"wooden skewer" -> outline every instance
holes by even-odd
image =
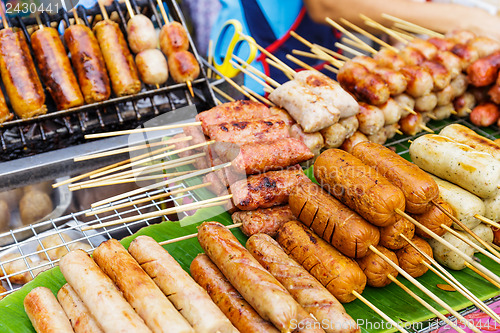
[[[449,227],[441,223],[441,227],[465,243],[473,248],[477,251],[480,252],[489,258],[500,264],[500,259],[494,255],[489,252],[485,250],[469,239],[468,238],[461,235],[456,231]]]
[[[427,132],[432,134],[435,133],[434,131],[425,125],[424,124],[420,124],[419,127],[424,130],[427,131]]]
[[[324,52],[325,53],[330,55],[334,57],[338,60],[346,61],[351,60],[347,57],[339,53],[329,49],[323,46],[317,44],[313,44],[312,50],[313,49],[318,49]]]
[[[409,42],[390,29],[386,27],[372,19],[360,13],[360,17],[364,20],[367,25],[380,30],[396,39],[401,42],[405,44]]]
[[[231,165],[230,161],[229,163],[224,164],[204,169],[198,170],[186,175],[181,176],[164,181],[154,184],[137,189],[114,196],[105,199],[91,204],[92,209],[93,208],[104,205],[111,202],[116,201],[135,195],[146,192],[150,190],[156,189],[180,181],[212,172],[220,169],[225,168]]]
[[[91,178],[97,178],[104,175],[138,165],[141,165],[145,163],[149,163],[161,159],[186,151],[207,146],[212,144],[216,141],[212,140],[209,141],[193,145],[183,148],[155,155],[151,154],[147,157],[133,162],[128,164],[122,165],[112,169],[109,169],[98,174],[95,174],[89,177]],[[163,166],[176,163],[176,160],[171,160],[162,164]]]
[[[193,233],[195,234],[192,234],[180,237],[173,239],[168,240],[157,243],[162,246],[165,245],[177,242],[184,240],[195,238],[198,236],[198,233]],[[231,229],[241,227],[242,225],[242,223],[237,223],[232,225],[226,226],[227,229]]]
[[[147,166],[140,168],[135,168],[131,170],[124,171],[116,174],[112,174],[101,178],[91,179],[87,181],[76,183],[70,185],[70,191],[81,189],[81,186],[84,185],[107,181],[129,178],[135,177],[135,175],[143,175],[161,171],[163,172],[169,169],[175,168],[191,164],[195,162],[197,158],[202,157],[206,155],[206,153],[201,153],[192,155],[181,158],[174,161],[177,163],[173,163],[170,161],[154,165],[155,166]]]
[[[500,246],[494,244],[494,243],[490,243],[488,244],[497,250],[500,251]]]
[[[500,258],[500,253],[491,247],[488,243],[483,240],[478,236],[469,228],[463,223],[445,209],[435,201],[432,201],[433,205],[434,205],[438,208],[446,215],[456,223],[461,228],[475,239],[482,245],[497,257],[497,259]],[[496,262],[500,263],[500,260]]]
[[[317,70],[311,66],[304,62],[289,54],[287,54],[286,57],[287,59],[304,68],[308,70],[312,70],[317,72],[319,70]]]
[[[326,61],[327,59],[317,54],[313,53],[311,53],[295,49],[292,50],[292,54],[293,54],[305,57],[315,59],[324,60]]]
[[[408,39],[406,40],[411,41],[415,39],[416,37],[412,35],[406,31],[401,29],[397,27],[392,27],[391,31],[392,30],[405,39]]]
[[[343,18],[339,19],[343,24],[347,26],[353,30],[368,38],[378,44],[382,46],[392,50],[396,52],[399,52],[399,50],[393,46],[385,42],[372,34],[361,28],[355,25],[349,21]]]
[[[44,29],[44,25],[42,23],[38,12],[36,13],[35,14],[35,18],[39,27],[40,30],[43,30]]]
[[[403,105],[403,109],[407,111],[409,113],[415,115],[418,113],[409,107],[410,106],[405,105],[404,107]]]
[[[342,43],[346,44],[364,51],[374,54],[378,53],[378,51],[377,51],[374,53],[371,52],[365,45],[366,44],[360,44],[357,42],[347,38],[343,37],[342,36],[341,41]]]
[[[243,85],[242,88],[253,96],[259,100],[263,103],[270,107],[272,107],[276,106],[273,102],[266,98],[258,94],[249,88]]]
[[[437,120],[437,117],[434,115],[430,113],[426,114],[427,117],[433,120]]]
[[[265,81],[255,74],[248,68],[246,68],[242,66],[233,60],[231,58],[230,62],[235,68],[239,69],[239,70],[253,79],[264,87],[266,87],[266,86],[272,89],[272,87],[268,85]]]
[[[220,89],[215,85],[211,85],[212,89],[220,95],[227,100],[231,102],[233,102],[236,100],[230,96],[226,93]]]
[[[207,78],[210,79],[212,78],[212,71],[211,67],[213,62],[214,53],[213,46],[213,40],[209,40],[208,49],[208,58],[207,60],[209,65],[207,71]]]
[[[313,48],[314,45],[306,39],[298,34],[294,31],[290,31],[290,35],[301,42],[305,45],[309,47],[309,48]]]
[[[200,206],[208,207],[213,206],[220,205],[227,202],[227,199],[232,199],[232,194],[214,198],[213,198],[198,202],[191,203],[180,206],[152,212],[129,217],[108,222],[85,227],[81,228],[81,231],[93,230],[116,225],[119,224],[123,224],[136,221],[141,220],[168,215],[173,213],[177,213],[194,209]]]
[[[445,36],[442,34],[434,31],[423,27],[413,23],[396,17],[385,13],[382,13],[382,17],[389,20],[402,24],[408,27],[413,27],[419,29],[421,29],[421,32],[426,32],[423,34],[426,34],[430,36],[443,38]]]
[[[125,153],[134,151],[147,148],[151,148],[159,146],[191,140],[193,138],[190,136],[188,137],[173,139],[171,139],[154,143],[135,146],[118,149],[107,151],[100,153],[93,154],[80,156],[74,158],[74,162],[82,161],[99,158]]]
[[[334,66],[340,69],[343,66],[345,62],[342,61],[335,58],[329,54],[325,52],[321,49],[314,47],[310,49],[313,53],[317,54],[326,58],[328,62]]]
[[[106,10],[104,5],[101,0],[98,0],[98,2],[100,9],[102,15],[104,20],[109,20],[109,17]]]
[[[482,221],[482,222],[492,226],[500,229],[500,223],[498,223],[492,220],[478,214],[475,214],[474,217]]]
[[[242,35],[243,38],[248,42],[254,45],[263,53],[268,57],[275,61],[277,63],[281,65],[291,72],[293,72],[293,69],[289,67],[289,66],[274,55],[261,46],[255,42],[255,40],[249,38],[248,36]]]
[[[400,135],[403,135],[403,132],[398,129],[396,129],[395,132],[396,133]]]
[[[278,63],[268,58],[267,57],[265,61],[270,65],[282,71],[289,80],[293,80],[295,73],[295,71],[291,72],[285,67],[282,66]]]
[[[356,56],[363,56],[364,54],[350,47],[337,42],[335,44],[336,48],[337,47]]]
[[[387,277],[402,289],[409,295],[413,298],[428,310],[459,332],[464,333],[466,332],[462,329],[446,317],[434,308],[428,303],[416,294],[402,283],[395,278],[392,274],[388,274]]]
[[[79,17],[75,6],[72,10],[74,17],[75,23],[76,25],[80,24],[79,21]]]
[[[189,91],[191,96],[194,97],[194,91],[192,86],[192,82],[193,81],[190,80],[186,81],[186,85]]]
[[[1,17],[4,28],[4,29],[8,29],[10,28],[9,25],[6,15],[5,5],[2,1],[0,6],[1,8]]]
[[[490,283],[494,285],[495,287],[500,288],[500,283],[496,281],[495,281],[490,277],[488,276],[466,261],[464,263],[466,266],[467,267],[482,277]]]
[[[343,27],[339,24],[328,17],[327,16],[326,21],[328,23],[336,29],[340,31],[350,38],[354,41],[361,45],[365,48],[365,50],[373,54],[375,54],[379,51],[377,51],[358,37]]]
[[[447,283],[469,300],[475,305],[486,313],[492,318],[496,321],[500,323],[500,316],[498,315],[478,298],[469,290],[464,286],[450,273],[443,267],[433,258],[423,251],[412,241],[402,234],[399,235],[405,240],[427,260],[433,264],[436,268],[424,260],[420,262],[432,271]]]
[[[407,333],[409,332],[402,327],[373,304],[356,291],[355,290],[351,292],[353,295],[374,311],[381,317],[391,324],[402,333]]]
[[[215,98],[216,104],[219,105],[223,104],[222,101],[221,101],[217,98]]]
[[[144,133],[152,131],[157,131],[173,129],[192,126],[198,126],[202,124],[201,122],[192,122],[188,123],[176,124],[169,125],[135,129],[101,133],[85,135],[85,139],[91,139],[109,137],[116,136],[133,134],[138,133]]]
[[[267,82],[267,83],[276,88],[280,86],[281,84],[271,78],[250,65],[246,65],[245,68],[247,70],[258,76]],[[232,57],[233,58],[241,64],[246,64],[246,62],[237,56],[233,54]]]
[[[186,192],[191,191],[209,186],[213,183],[210,182],[179,189],[172,191],[162,193],[149,197],[132,201],[126,202],[122,204],[112,206],[90,211],[84,214],[87,216],[91,216],[101,214],[106,212],[120,209],[135,205],[137,205],[155,200],[161,199],[170,196]]]
[[[135,15],[135,14],[131,6],[130,1],[131,0],[125,0],[126,7],[129,14],[132,19]]]
[[[235,82],[232,79],[221,74],[222,77],[232,86],[238,91],[248,98],[253,101],[257,102],[259,101],[244,90]]]
[[[415,219],[403,211],[396,207],[395,211],[397,214],[405,218],[414,224],[419,228],[429,235],[434,239],[449,249],[457,254],[466,261],[474,266],[488,276],[500,283],[500,278],[495,274],[480,264],[475,261],[469,256],[462,251],[457,248],[441,237],[437,235],[432,231],[423,225]]]
[[[339,70],[335,68],[330,66],[331,65],[326,65],[325,64],[324,69],[326,69],[336,74],[338,74]]]
[[[385,255],[372,245],[369,246],[369,249],[375,253],[385,261],[393,268],[397,270],[399,274],[403,276],[420,290],[423,292],[434,301],[446,310],[453,315],[465,325],[473,331],[477,333],[481,333],[482,332],[469,322],[461,315],[456,311],[451,308],[448,304],[443,301],[409,274],[391,260]]]
[[[166,12],[162,2],[161,0],[157,0],[157,3],[160,10],[161,15],[165,23],[165,25],[169,24],[169,21],[168,16]],[[158,21],[160,21],[159,19]]]

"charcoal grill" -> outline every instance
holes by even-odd
[[[189,105],[195,105],[198,110],[205,110],[215,105],[214,95],[209,86],[205,71],[201,65],[201,59],[189,36],[191,50],[199,62],[201,70],[199,78],[193,81],[194,97],[189,94],[186,84],[175,84],[171,78],[165,85],[157,87],[144,85],[140,93],[134,95],[121,97],[112,96],[109,100],[64,110],[58,110],[44,86],[47,102],[48,112],[44,115],[29,119],[16,118],[0,125],[0,162],[3,162],[83,143],[85,134],[133,128],[141,125],[146,121],[158,115]],[[132,5],[136,11],[150,17],[155,24],[161,27],[163,22],[156,8],[156,1],[150,0],[131,0]],[[54,27],[69,26],[73,13],[68,12],[61,8],[57,13],[51,14],[44,12],[40,15],[41,20],[44,25]],[[126,24],[128,15],[125,4],[115,0],[113,4],[105,8],[110,16],[115,11],[122,31],[126,37]],[[78,15],[85,25],[92,27],[101,15],[98,4],[88,10],[81,6],[78,7]],[[33,27],[38,25],[35,18],[22,18],[18,16],[9,20],[10,26],[22,29],[30,46],[30,35],[28,31]],[[172,19],[179,22],[186,28],[185,22],[181,12],[175,1],[165,1]]]

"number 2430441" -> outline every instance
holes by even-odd
[[[59,8],[59,4],[55,3],[56,4],[48,3],[42,3],[38,5],[32,2],[30,3],[25,2],[21,3],[18,2],[15,4],[7,2],[5,8],[7,14],[26,14],[40,12],[44,12],[42,11],[49,12],[58,12]]]

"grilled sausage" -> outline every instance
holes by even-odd
[[[270,100],[277,105],[287,110],[290,114],[306,133],[316,132],[332,125],[340,119],[340,110],[328,103],[306,86],[294,80],[292,80],[283,84],[274,90],[269,96]]]
[[[340,86],[337,82],[325,75],[319,72],[310,70],[304,70],[295,74],[294,80],[295,80],[307,86],[311,91],[319,96],[327,103],[331,104],[340,111],[340,118],[344,118],[351,117],[357,114],[359,110],[359,106],[355,99]]]
[[[61,287],[57,294],[57,299],[64,310],[73,327],[74,333],[104,333],[104,332],[92,316],[89,310],[70,285],[67,283]]]
[[[406,66],[401,69],[401,73],[404,74],[407,80],[407,87],[406,92],[410,95],[415,98],[428,94],[433,90],[434,86],[434,82],[432,77],[430,73],[426,70],[417,66]]]
[[[425,58],[426,59],[431,59],[435,57],[438,52],[439,51],[437,47],[430,42],[426,40],[424,40],[420,38],[416,38],[411,40],[409,44],[408,42],[408,47],[412,47],[420,51]]]
[[[458,254],[447,246],[442,244],[436,240],[433,239],[428,241],[432,248],[435,259],[441,264],[451,269],[456,270],[461,270],[466,267],[464,259]],[[471,258],[474,254],[474,248],[470,246],[466,243],[452,234],[448,232],[441,237],[448,242],[453,246],[457,248]],[[461,231],[457,231],[461,236],[467,238],[467,233]]]
[[[470,65],[467,69],[467,75],[470,83],[477,87],[481,87],[489,85],[495,82],[497,78],[498,69],[500,68],[500,50],[488,56],[479,59]]]
[[[103,56],[96,38],[91,29],[84,25],[80,24],[76,24],[68,27],[64,33],[64,39],[71,55],[71,60],[77,76],[79,84],[85,100],[85,102],[89,104],[106,100],[110,97],[111,91],[109,77],[107,73]]]
[[[438,91],[443,89],[449,85],[451,81],[451,75],[445,66],[437,62],[433,61],[424,61],[420,66],[428,71],[431,75],[433,79],[434,85],[434,91]]]
[[[429,112],[433,110],[436,106],[438,101],[437,96],[435,93],[430,92],[415,99],[415,110],[422,113],[425,112]]]
[[[145,322],[148,327],[154,332],[176,332],[193,333],[195,332],[186,320],[174,307],[158,287],[141,268],[140,266],[121,244],[116,239],[111,239],[100,244],[93,252],[93,259],[99,266],[113,281],[121,291],[123,295]],[[152,307],[156,311],[151,311]]]
[[[411,213],[421,214],[429,210],[431,206],[431,201],[437,199],[439,194],[438,186],[431,177],[414,164],[406,160],[391,150],[383,146],[369,142],[365,142],[357,145],[353,149],[352,154],[366,164],[374,168],[394,185],[398,187],[403,191],[406,201],[406,210]]]
[[[400,55],[404,60],[407,65],[412,66],[418,66],[423,63],[426,59],[426,58],[423,53],[419,49],[412,46],[408,46],[404,48],[399,52]]]
[[[336,148],[340,147],[347,137],[347,129],[339,123],[336,123],[326,128],[321,130],[320,132],[323,137],[325,143],[324,147],[328,149],[331,148]]]
[[[446,87],[443,90],[437,91],[435,93],[437,100],[437,106],[441,106],[446,105],[452,102],[455,96],[455,92],[454,91],[453,86],[450,85]]]
[[[139,264],[144,271],[148,274],[168,298],[176,308],[192,326],[196,332],[207,333],[233,333],[238,332],[222,312],[213,302],[202,287],[198,285],[168,252],[164,249],[153,239],[147,236],[138,236],[129,246],[129,252]]]
[[[500,162],[487,153],[480,152],[468,146],[461,144],[442,136],[428,134],[415,139],[410,146],[409,152],[413,162],[421,168],[437,176],[460,185],[460,186],[481,197],[486,198],[494,196],[498,190],[497,186],[500,182]]]
[[[412,239],[415,233],[415,225],[403,217],[399,217],[396,223],[387,227],[380,228],[380,245],[392,250],[397,250],[401,248],[407,244],[406,240],[400,235],[403,235],[409,239]]]
[[[260,264],[272,274],[290,293],[294,298],[305,310],[316,318],[319,322],[332,323],[325,328],[326,333],[337,333],[358,332],[359,329],[354,321],[345,311],[343,307],[339,302],[325,287],[300,265],[286,254],[277,242],[269,236],[264,234],[256,234],[249,238],[246,244],[248,251],[258,260]]]
[[[386,143],[387,139],[388,139],[385,131],[383,127],[380,131],[372,135],[369,135],[368,138],[369,141],[372,142],[382,145]]]
[[[200,72],[200,68],[197,60],[191,52],[187,51],[181,51],[171,54],[168,58],[168,66],[172,79],[177,83],[184,83],[188,81],[193,81],[199,76]]]
[[[0,73],[8,96],[13,109],[17,116],[24,119],[33,117],[44,114],[47,112],[43,87],[40,81],[25,39],[22,32],[15,32],[9,28],[5,28],[0,31]]]
[[[457,112],[457,116],[460,117],[467,117],[472,110],[476,105],[476,99],[475,95],[469,92],[466,92],[460,96],[456,97],[454,101],[453,102],[455,111]]]
[[[388,277],[389,274],[393,276],[393,277],[397,277],[398,271],[391,266],[383,259],[377,254],[370,250],[370,252],[364,257],[356,260],[363,272],[367,278],[367,284],[372,287],[384,287],[388,285],[392,282]],[[394,252],[380,245],[375,247],[397,265],[399,265],[397,256]]]
[[[160,50],[156,49],[149,49],[142,51],[136,55],[135,61],[141,78],[144,83],[150,85],[160,85],[166,82],[168,78],[168,65],[166,60],[164,56]]]
[[[4,122],[8,121],[12,119],[14,115],[11,113],[8,107],[3,93],[0,88],[0,124]]]
[[[61,41],[57,30],[50,27],[45,27],[34,32],[31,37],[31,43],[38,65],[42,79],[55,102],[58,110],[66,109],[83,105],[84,100],[64,47]]]
[[[485,212],[485,204],[480,198],[458,186],[431,175],[438,185],[439,186],[440,198],[449,205],[457,218],[464,224],[471,229],[479,225],[480,221],[474,217],[475,213],[484,216]],[[459,229],[458,224],[453,227]]]
[[[271,322],[282,332],[289,332],[297,316],[299,305],[275,278],[261,266],[258,262],[239,242],[230,231],[221,224],[216,222],[204,222],[198,230],[198,239],[202,248],[231,283],[259,314],[262,318]]]
[[[438,236],[442,236],[447,231],[440,225],[446,225],[447,227],[451,227],[454,221],[451,219],[437,207],[433,206],[430,210],[422,214],[411,214],[411,216],[433,232]],[[442,199],[439,199],[435,202],[440,205],[448,212],[453,215],[454,215],[453,209]],[[426,233],[426,232],[419,228],[416,229],[416,234],[421,237],[427,239],[432,237]]]
[[[287,170],[277,171],[272,171],[257,175],[249,176],[247,179],[238,181],[230,186],[233,197],[233,202],[240,210],[254,210],[258,208],[267,208],[288,203],[288,198],[292,189],[301,182],[309,180],[300,167],[295,167]]]
[[[410,96],[404,93],[399,95],[393,97],[393,98],[398,104],[402,109],[401,118],[403,118],[410,114],[411,113],[407,110],[414,110],[415,106],[415,99]]]
[[[61,306],[50,289],[43,287],[38,287],[31,290],[24,299],[24,308],[33,326],[37,332],[52,333],[70,333],[74,332],[69,320]]]
[[[391,125],[397,123],[400,119],[403,112],[402,108],[394,99],[390,98],[387,102],[379,107],[382,112],[383,112],[384,116],[384,126],[389,125]]]
[[[432,60],[437,62],[443,65],[449,71],[452,80],[454,79],[461,74],[462,70],[462,60],[456,55],[449,51],[441,51],[436,54],[436,55]]]
[[[314,165],[314,174],[319,183],[331,194],[370,222],[378,226],[387,226],[396,222],[396,217],[395,208],[404,211],[405,205],[405,198],[403,192],[398,188],[392,184],[374,169],[365,164],[360,160],[352,155],[343,151],[335,149],[331,149],[324,152],[319,156]]]
[[[264,233],[274,237],[281,226],[287,222],[296,219],[288,205],[280,206],[269,208],[246,211],[240,211],[233,213],[231,217],[234,223],[242,223],[241,229],[245,235],[250,236],[259,233]]]
[[[457,97],[463,94],[467,91],[469,84],[468,76],[464,74],[460,73],[457,77],[452,80],[450,84],[453,90],[453,97]]]
[[[368,138],[362,133],[358,131],[356,131],[351,137],[346,139],[343,143],[340,148],[350,153],[355,145],[360,142],[367,141],[368,141]]]
[[[158,38],[153,24],[151,20],[146,16],[141,14],[137,14],[130,18],[127,24],[127,29],[128,43],[132,52],[136,53],[136,54],[149,49],[156,49],[158,42]]]
[[[488,127],[496,123],[500,116],[500,111],[497,105],[493,103],[482,103],[475,107],[470,114],[470,121],[475,125],[481,127]]]
[[[372,57],[378,62],[376,63],[381,67],[386,67],[398,71],[406,64],[404,60],[399,53],[391,49],[387,48],[383,48]]]
[[[359,122],[356,116],[351,116],[351,117],[340,119],[339,124],[343,126],[346,130],[347,131],[346,138],[349,138],[358,130],[359,126]]]
[[[266,119],[265,120],[236,121],[225,123],[220,123],[216,125],[207,126],[207,133],[210,139],[222,142],[230,142],[240,144],[260,142],[271,141],[289,137],[289,129],[287,124],[281,120]]]
[[[116,96],[124,96],[139,93],[141,86],[136,65],[121,31],[118,24],[109,20],[104,20],[97,23],[94,27],[94,31],[102,53],[110,78],[113,91]]]
[[[426,273],[428,269],[422,262],[424,261],[430,264],[430,262],[426,259],[414,248],[410,244],[406,244],[405,246],[396,252],[400,267],[411,276],[415,278],[419,277]],[[431,246],[424,240],[416,236],[411,240],[417,247],[432,258],[433,256],[433,252]]]
[[[118,331],[127,332],[151,332],[140,317],[135,312],[130,304],[126,301],[108,276],[106,276],[88,254],[81,250],[76,250],[70,252],[60,259],[60,269],[66,280],[73,288],[78,295],[90,310],[93,317],[98,323],[104,331],[114,332]]]
[[[310,273],[337,298],[340,302],[345,303],[353,301],[355,297],[352,292],[356,291],[361,294],[364,289],[366,284],[366,277],[362,271],[354,260],[345,256],[300,223],[296,221],[292,221],[285,224],[278,232],[277,240],[286,253],[292,257]]]
[[[360,110],[357,117],[359,124],[359,131],[366,135],[372,135],[380,131],[383,127],[385,123],[385,116],[382,110],[375,106],[363,103],[359,103]]]
[[[213,301],[240,332],[245,333],[278,333],[279,331],[270,323],[262,319],[259,315],[232,285],[206,254],[199,254],[193,260],[190,266],[190,272],[195,281],[207,291]]]
[[[467,40],[467,45],[478,51],[479,58],[483,58],[488,56],[500,50],[500,43],[497,41],[487,37],[483,36],[478,36]]]
[[[223,152],[225,155],[223,161],[232,161],[232,165],[238,172],[246,172],[246,174],[253,174],[282,169],[288,166],[303,162],[314,157],[314,154],[306,147],[302,141],[292,138],[285,138],[277,140],[244,144],[240,146],[230,147],[222,147],[226,151],[217,151],[219,147],[216,144],[214,148],[220,157]]]
[[[474,48],[468,45],[464,44],[455,44],[450,50],[453,54],[457,55],[462,61],[462,70],[466,70],[472,63],[479,59],[479,51]]]
[[[289,133],[291,137],[301,140],[309,149],[315,156],[319,155],[321,150],[325,145],[323,136],[319,132],[311,133],[305,133],[302,129],[299,124],[294,124],[289,128]]]
[[[292,212],[304,224],[346,256],[354,258],[359,258],[365,256],[368,250],[369,246],[378,244],[380,238],[380,234],[377,228],[369,223],[356,213],[334,198],[327,193],[319,186],[311,182],[305,182],[297,186],[290,192],[289,203]]]
[[[160,32],[160,47],[162,51],[167,57],[176,52],[183,51],[187,51],[189,47],[189,41],[187,33],[183,26],[178,22],[174,22],[176,21],[170,23],[163,26]]]
[[[408,135],[413,136],[422,131],[421,125],[425,125],[424,119],[422,115],[422,113],[418,113],[414,114],[409,114],[405,117],[400,120],[399,124],[402,132]]]
[[[474,131],[465,126],[458,124],[450,124],[442,129],[439,134],[447,137],[455,141],[460,143],[465,144],[479,151],[485,152],[490,154],[497,159],[500,160],[500,145],[489,139],[483,136],[478,134]]]

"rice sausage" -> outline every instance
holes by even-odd
[[[296,219],[289,205],[280,206],[269,208],[259,209],[247,211],[240,211],[233,213],[231,217],[234,223],[242,223],[241,229],[245,235],[250,236],[259,233],[267,234],[272,237],[274,237],[281,226],[287,222]]]
[[[204,222],[198,230],[198,239],[202,247],[207,254],[231,283],[259,314],[263,319],[271,322],[282,332],[290,332],[294,321],[297,317],[299,305],[276,279],[260,265],[256,259],[243,247],[232,233],[220,223],[214,222]]]
[[[348,303],[357,298],[351,292],[356,291],[361,294],[365,288],[366,282],[366,277],[356,262],[352,259],[345,256],[325,241],[308,229],[302,224],[296,221],[292,221],[285,224],[278,232],[277,240],[286,253],[292,257],[310,273],[338,299],[341,303]]]
[[[407,244],[406,240],[400,235],[403,235],[409,239],[413,239],[415,232],[415,225],[406,219],[402,217],[398,217],[398,220],[393,224],[389,226],[380,228],[380,245],[389,249],[393,250],[397,250],[401,248]]]
[[[63,309],[50,289],[43,287],[38,287],[31,290],[25,297],[23,302],[26,313],[36,331],[42,333],[70,333],[74,332],[70,322]]]
[[[456,270],[461,270],[466,267],[464,258],[448,247],[433,239],[428,242],[432,248],[435,259],[441,264],[451,269]],[[452,234],[448,232],[441,237],[448,242],[453,246],[457,248],[468,256],[473,257],[475,249]],[[467,233],[461,231],[457,231],[461,236],[467,238]]]
[[[489,139],[483,136],[478,134],[474,131],[465,126],[458,124],[450,124],[442,129],[439,134],[440,135],[447,137],[455,141],[469,146],[479,151],[483,152],[488,153],[494,157],[498,160],[500,160],[500,145]]]
[[[198,285],[170,254],[153,239],[147,236],[138,236],[130,245],[128,250],[141,267],[153,280],[177,309],[191,325],[197,333],[233,333],[238,332],[231,323],[214,303],[202,287]]]
[[[66,280],[73,288],[80,298],[87,306],[94,318],[105,332],[146,332],[150,333],[151,331],[137,314],[132,307],[123,297],[111,280],[83,250],[74,250],[62,257],[60,261],[60,269]]]
[[[278,333],[279,331],[269,322],[262,319],[256,311],[251,306],[232,285],[206,254],[199,254],[193,260],[190,266],[190,272],[195,281],[206,290],[214,302],[241,333]]]
[[[384,227],[392,224],[396,222],[397,216],[395,209],[405,210],[405,198],[403,192],[398,188],[392,184],[374,169],[367,165],[357,158],[346,152],[336,149],[331,149],[322,153],[317,159],[314,165],[314,174],[316,179],[322,186],[327,191],[367,220],[375,225]]]
[[[66,283],[57,293],[57,299],[64,310],[73,327],[74,333],[104,333],[104,332],[92,316],[89,310],[70,285]]]
[[[436,200],[439,195],[439,190],[437,185],[431,177],[417,166],[386,147],[372,142],[362,142],[354,147],[351,154],[358,158],[364,163],[374,168],[382,175],[394,185],[401,189],[406,198],[406,210],[411,213],[420,214],[429,210],[432,204],[431,201]]]
[[[167,298],[149,276],[142,270],[140,266],[121,244],[116,239],[111,239],[100,244],[93,252],[93,259],[100,267],[113,281],[122,292],[124,296],[153,332],[174,332],[193,333],[195,332],[183,316],[177,311]],[[156,311],[151,311],[152,307]]]
[[[330,323],[324,330],[328,333],[344,333],[360,331],[355,322],[345,311],[343,307],[340,303],[325,287],[300,265],[286,254],[277,242],[269,236],[264,234],[257,234],[250,237],[246,244],[248,251],[258,260],[260,264],[272,274],[291,294],[298,303],[308,312],[316,318],[319,322]]]
[[[396,278],[399,272],[390,265],[382,258],[377,254],[370,250],[370,252],[364,257],[356,260],[363,272],[367,278],[367,284],[372,287],[384,287],[390,284],[393,281],[387,277],[389,274]],[[399,265],[397,256],[394,252],[380,245],[375,247],[397,265]]]
[[[290,194],[289,203],[292,212],[302,223],[313,230],[319,236],[345,255],[352,258],[360,258],[365,256],[370,246],[378,244],[380,237],[380,233],[376,227],[365,220],[363,218],[326,192],[319,186],[311,182],[305,182],[295,187]]]
[[[486,198],[494,196],[498,191],[498,184],[500,184],[500,162],[487,153],[480,152],[468,146],[461,144],[443,136],[429,134],[416,138],[410,146],[409,150],[412,161],[421,168],[439,177],[454,183],[482,198]]]

